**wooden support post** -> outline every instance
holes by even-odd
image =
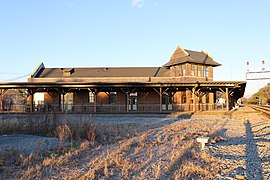
[[[162,95],[163,91],[162,93],[162,87],[160,87],[159,92],[157,89],[153,88],[153,89],[159,96],[159,107],[160,105],[159,111],[162,112]]]
[[[59,107],[60,108],[61,106],[61,111],[64,112],[65,112],[65,104],[64,106],[65,100],[64,101],[65,96],[64,98],[65,94],[69,91],[66,91],[63,89],[58,90],[60,89],[56,89],[58,92],[60,96]]]
[[[96,89],[92,89],[92,91],[89,87],[88,89],[89,93],[92,93],[94,96],[94,103],[93,112],[97,112],[97,96],[100,91],[99,91]],[[105,92],[108,96],[110,95]]]
[[[129,92],[128,88],[126,92],[122,87],[121,90],[125,95],[126,93],[126,112],[129,112]]]
[[[3,91],[4,90],[0,89],[0,111],[3,111]]]
[[[34,109],[34,97],[33,99],[34,93],[31,92],[30,95],[30,112],[32,113]]]
[[[192,92],[193,106],[193,110],[195,113],[196,109],[196,101],[195,92],[196,88],[194,87],[192,88]]]
[[[126,111],[129,112],[129,92],[126,92],[126,102],[127,108],[126,106]]]
[[[94,112],[96,112],[97,108],[97,92],[95,90],[94,95]]]
[[[30,100],[30,110],[29,110],[31,114],[34,110],[34,96],[35,90],[31,89],[28,89],[28,93]]]
[[[65,112],[65,104],[64,106],[65,100],[65,93],[63,93],[61,94],[62,98],[62,105],[61,109],[62,107],[62,112]]]
[[[201,111],[203,110],[202,101],[202,97],[203,97],[205,93],[201,91],[200,90],[202,89],[198,89],[196,92],[197,96],[196,101],[197,99],[197,103],[198,109],[196,110]]]
[[[162,87],[160,87],[160,89],[159,93],[160,99],[159,98],[160,102],[160,112],[162,112]]]
[[[214,93],[210,92],[209,95],[209,103],[211,104],[210,107],[210,111],[214,110],[215,108],[214,104],[216,100],[215,99],[215,94],[217,93]]]
[[[229,98],[229,92],[227,87],[226,89],[226,93],[225,91],[226,97],[226,111],[229,111],[230,109],[229,103],[230,105]]]

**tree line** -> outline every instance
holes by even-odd
[[[254,94],[249,98],[243,98],[243,102],[246,103],[261,105],[270,105],[270,83],[268,83],[268,84],[260,89],[259,90],[259,91]]]

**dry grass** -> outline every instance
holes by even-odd
[[[55,133],[58,138],[59,136],[59,139],[60,143],[58,147],[58,151],[63,148],[63,146],[66,140],[69,140],[67,139],[71,140],[72,143],[72,131],[68,125],[66,124],[63,125],[59,125],[57,128]]]
[[[95,142],[96,134],[95,128],[92,124],[88,124],[87,131],[87,138],[88,140],[90,145],[93,146],[94,146]]]
[[[182,121],[156,129],[151,130],[140,135],[122,140],[113,144],[101,145],[95,142],[96,136],[94,125],[82,126],[86,129],[75,132],[76,127],[69,126],[68,124],[62,125],[57,128],[56,133],[60,140],[60,145],[62,148],[65,141],[74,137],[86,137],[87,143],[84,141],[78,149],[71,149],[60,154],[53,153],[49,156],[34,155],[27,157],[21,157],[19,163],[19,169],[16,174],[24,179],[93,179],[210,179],[219,171],[215,167],[217,160],[203,152],[201,152],[194,140],[197,136],[212,136],[220,127],[213,121],[209,121],[209,126],[206,126],[198,121],[196,124],[186,121]],[[38,143],[37,148],[41,145]],[[5,163],[5,159],[1,160]]]
[[[214,176],[217,171],[213,169],[216,162],[216,159],[207,155],[206,153],[202,153],[195,144],[194,138],[200,135],[210,135],[214,133],[215,129],[201,126],[200,124],[196,125],[184,122],[158,129],[154,131],[150,131],[138,137],[135,137],[124,141],[106,150],[106,155],[100,154],[94,160],[90,160],[87,167],[89,170],[82,175],[73,178],[87,178],[124,179],[136,178],[137,179],[146,179],[153,178],[157,179],[162,178],[188,178],[197,177],[206,179]],[[186,173],[179,172],[184,170]],[[190,162],[194,164],[187,164]]]
[[[41,150],[42,141],[39,140],[36,144],[35,149],[37,150],[33,153],[27,156],[23,153],[15,149],[0,153],[0,179],[5,179],[12,177],[12,179],[18,179],[19,176],[22,179],[50,179],[52,172],[52,167],[61,166],[65,165],[76,156],[78,155],[78,150],[73,149],[75,148],[81,150],[85,150],[90,148],[88,147],[94,147],[95,143],[96,136],[95,127],[89,122],[85,122],[79,121],[77,124],[73,123],[67,123],[60,125],[55,128],[55,134],[59,139],[59,143],[58,147],[55,152],[48,149],[44,151]],[[69,140],[70,146],[65,146]],[[75,144],[73,144],[73,140],[77,140]],[[82,142],[80,147],[78,145]],[[84,141],[85,138],[88,141]]]
[[[208,155],[204,152],[199,152],[194,149],[196,148],[191,148],[193,149],[190,149],[185,153],[181,159],[181,163],[178,167],[174,172],[174,178],[177,179],[210,179],[214,177],[218,172],[219,171],[218,164],[217,165],[218,160]]]

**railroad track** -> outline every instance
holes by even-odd
[[[247,105],[252,108],[253,108],[253,109],[261,112],[269,116],[270,116],[270,106],[268,105]]]

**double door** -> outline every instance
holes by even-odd
[[[163,93],[162,96],[162,110],[165,111],[169,111],[173,110],[172,99],[172,98],[171,94],[165,93]]]

